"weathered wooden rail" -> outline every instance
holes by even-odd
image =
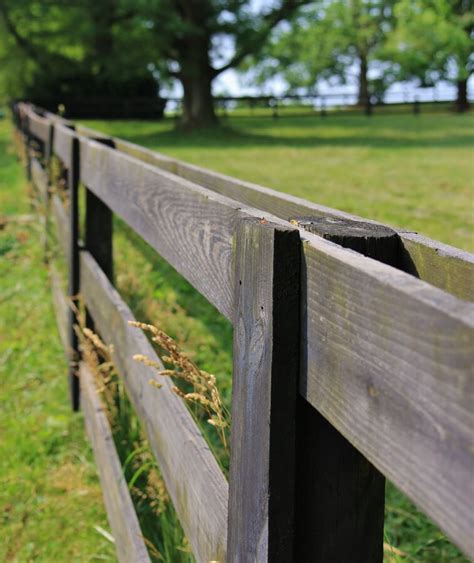
[[[383,554],[384,476],[388,477],[440,526],[467,555],[474,556],[474,414],[474,304],[474,256],[413,233],[394,229],[284,194],[193,166],[74,124],[24,103],[14,109],[19,134],[24,139],[28,172],[55,226],[69,266],[69,297],[82,294],[97,331],[114,347],[114,359],[157,459],[172,500],[198,561],[382,561]],[[128,325],[133,315],[113,286],[112,213],[116,213],[235,325],[230,476],[228,483],[184,404],[166,385],[159,394],[150,389],[148,368],[131,360],[139,352],[159,361],[145,336]],[[51,274],[60,331],[71,362],[70,380],[73,406],[78,407],[80,379],[85,413],[101,476],[107,484],[106,503],[122,561],[148,560],[119,470],[108,427],[91,390],[92,381],[80,360],[72,330],[73,316],[69,311],[56,274]],[[50,160],[55,154],[67,171],[67,205],[51,191]],[[84,242],[78,238],[79,184],[86,186]]]

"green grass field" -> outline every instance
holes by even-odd
[[[88,125],[101,131],[121,137],[180,159],[358,215],[416,231],[460,248],[474,250],[473,226],[474,214],[473,182],[474,164],[473,154],[474,116],[443,113],[418,115],[382,115],[369,118],[358,115],[326,117],[285,117],[275,120],[268,118],[228,118],[222,128],[184,136],[176,131],[172,121],[155,122],[125,121],[88,121]]]
[[[34,222],[0,222],[0,514],[0,560],[7,562],[114,561],[115,547],[101,535],[100,529],[109,529],[91,451],[85,437],[82,416],[71,414],[67,398],[66,364],[56,328],[47,273],[42,261],[42,249],[39,243],[40,228],[36,217]],[[0,214],[8,217],[31,213],[24,173],[9,147],[11,128],[7,120],[0,120]]]
[[[321,118],[243,118],[227,120],[225,128],[184,136],[174,130],[172,122],[87,122],[90,126],[198,164],[358,214],[416,230],[462,248],[472,249],[472,145],[474,122],[471,116],[444,115],[427,116],[377,116],[370,120],[359,115]],[[113,559],[113,548],[93,527],[108,529],[88,445],[83,437],[81,416],[68,411],[64,361],[53,319],[36,224],[8,225],[0,233],[1,266],[0,301],[2,340],[0,351],[0,392],[6,408],[0,414],[0,431],[8,437],[3,442],[0,480],[8,483],[1,493],[4,524],[0,534],[0,556],[9,561],[59,561],[71,558],[74,562]],[[116,284],[138,319],[152,321],[178,340],[181,347],[192,356],[201,368],[215,374],[226,403],[230,401],[232,332],[230,324],[149,247],[119,220],[115,222],[115,248]],[[465,561],[453,545],[391,485],[387,485],[386,542],[400,550],[399,556],[386,553],[387,561]],[[7,150],[10,131],[8,122],[0,122],[0,164],[3,172],[0,187],[1,214],[28,213],[26,188],[21,169]],[[64,487],[61,472],[72,465],[77,478]],[[165,561],[181,561],[182,552],[166,550]],[[155,526],[166,529],[163,518]]]

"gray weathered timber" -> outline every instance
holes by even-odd
[[[171,173],[176,174],[178,160],[166,156],[141,146],[116,138],[114,138],[115,148],[119,151],[127,154],[147,163],[158,167]]]
[[[70,247],[69,249],[70,233],[70,222],[67,211],[66,211],[60,198],[57,194],[53,194],[51,198],[51,209],[55,222],[57,231],[56,235],[57,235],[58,242],[62,249],[65,259],[69,262]]]
[[[63,164],[68,169],[70,166],[72,140],[76,137],[76,133],[70,128],[62,124],[55,124],[55,130],[53,144],[53,150],[54,154],[58,156],[61,160]]]
[[[34,184],[38,191],[42,205],[46,204],[48,199],[48,179],[47,174],[41,165],[38,159],[33,157],[31,160],[31,168],[32,180]]]
[[[408,254],[407,259],[411,262],[405,267],[409,272],[412,264],[416,271],[416,275],[425,281],[450,293],[461,299],[474,302],[474,255],[411,232],[400,232],[404,247]]]
[[[307,201],[297,197],[186,163],[132,143],[116,138],[112,138],[117,150],[130,155],[149,164],[170,172],[197,184],[240,202],[245,205],[270,213],[284,220],[288,220],[291,216],[314,216],[331,217],[376,223],[377,222]],[[474,255],[414,233],[401,229],[398,230],[405,256],[405,260],[413,274],[430,283],[464,300],[474,301]],[[78,125],[81,134],[91,137],[101,137],[100,132]]]
[[[293,549],[295,441],[295,407],[298,390],[300,313],[300,239],[298,230],[292,227],[286,228],[263,221],[253,219],[242,221],[238,226],[236,244],[234,346],[230,477],[229,482],[229,531],[227,561],[233,563],[254,562],[287,562],[292,560]]]
[[[59,273],[56,270],[53,264],[50,264],[50,278],[53,300],[59,334],[67,360],[69,357],[69,347],[67,323],[68,321],[68,305],[67,298],[61,286],[61,281]]]
[[[315,409],[302,396],[297,403],[297,451],[296,492],[295,561],[350,561],[354,563],[382,562],[383,558],[383,545],[385,482],[383,475],[355,448]],[[298,226],[335,243],[390,265],[399,266],[399,238],[396,232],[386,227],[375,224],[331,217],[306,217],[294,219]]]
[[[249,206],[256,208],[285,220],[295,216],[313,216],[330,217],[381,224],[376,222],[304,200],[294,196],[231,177],[174,159],[133,144],[114,139],[117,149],[156,166],[174,173],[181,177]],[[407,263],[410,263],[412,273],[424,280],[462,299],[474,301],[474,256],[466,252],[462,252],[455,248],[405,230],[398,230]]]
[[[29,125],[29,130],[32,135],[43,143],[46,144],[49,138],[49,129],[50,121],[47,119],[35,113],[32,109],[28,109]]]
[[[176,173],[176,159],[171,158],[146,148],[115,137],[106,137],[101,133],[93,129],[81,125],[77,125],[76,128],[77,133],[86,137],[94,139],[98,139],[102,137],[107,138],[119,152],[122,152],[139,160],[160,168],[171,173]]]
[[[74,122],[58,115],[53,113],[46,110],[42,110],[44,111],[44,117],[48,119],[55,126],[59,124],[70,128],[76,127],[75,126]]]
[[[155,361],[160,362],[149,341],[141,331],[128,325],[128,320],[134,320],[132,313],[88,252],[81,252],[81,292],[92,315],[95,324],[105,341],[114,345],[114,361],[125,382],[128,394],[141,421],[164,478],[168,492],[198,561],[225,561],[228,489],[224,475],[182,400],[171,391],[171,383],[166,377],[160,380],[164,387],[158,390],[149,384],[154,371],[132,359],[134,354],[143,354]]]
[[[81,181],[113,211],[123,219],[228,318],[232,320],[233,300],[233,284],[232,273],[233,237],[237,221],[246,216],[262,216],[260,211],[244,208],[241,204],[114,150],[87,139],[81,138]],[[273,218],[277,222],[282,223],[279,219]]]
[[[474,555],[473,527],[474,455],[473,435],[474,421],[474,305],[459,300],[409,275],[339,247],[315,235],[307,234],[304,246],[303,276],[307,318],[304,322],[303,345],[306,350],[307,371],[301,381],[301,393],[326,419],[421,508],[470,556]]]
[[[118,560],[124,563],[146,563],[150,561],[138,520],[134,508],[116,449],[108,420],[90,369],[83,361],[80,365],[80,378],[82,402],[87,433],[91,442],[98,471],[109,522],[115,542]]]

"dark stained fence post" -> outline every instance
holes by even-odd
[[[420,111],[420,103],[417,97],[415,97],[413,105],[413,111],[414,115],[419,115]]]
[[[272,115],[273,119],[277,119],[279,117],[278,108],[279,106],[277,97],[272,100]]]
[[[113,280],[113,215],[109,207],[91,191],[86,188],[85,245],[86,249],[90,252],[108,278]],[[94,140],[113,148],[114,146],[113,140],[108,138],[96,138]]]
[[[295,561],[351,563],[378,563],[383,561],[383,541],[385,480],[382,474],[303,398],[299,396],[297,406],[296,502]],[[374,224],[320,217],[295,219],[299,226],[340,245],[357,251],[372,258],[397,267],[399,259],[399,244],[398,235],[388,228]],[[306,366],[302,359],[302,377],[304,381]]]
[[[263,220],[242,220],[237,231],[235,273],[234,361],[233,378],[231,452],[229,491],[228,535],[227,562],[238,563],[259,561],[286,562],[292,561],[294,506],[294,489],[295,411],[299,357],[300,307],[299,303],[300,283],[300,238],[297,230],[268,223]]]
[[[325,96],[323,96],[322,95],[321,100],[320,117],[325,117],[327,116],[326,107],[326,100]]]
[[[30,182],[32,178],[31,169],[31,143],[30,122],[29,117],[27,114],[24,121],[25,125],[24,130],[25,145],[26,161],[26,168],[27,178]]]
[[[85,248],[94,258],[107,277],[111,280],[113,279],[113,216],[109,207],[86,187],[85,190],[85,236],[84,240]],[[111,138],[95,138],[94,140],[111,147],[115,146]],[[86,310],[86,325],[94,331],[94,324],[91,316]]]
[[[50,203],[51,192],[50,192],[53,180],[52,167],[52,163],[54,139],[54,124],[50,122],[48,132],[48,139],[45,145],[45,165],[47,172],[47,187],[45,196],[44,207],[45,218],[44,219],[44,260],[46,263],[49,261],[48,250],[49,223]]]
[[[68,181],[70,228],[69,271],[68,295],[73,305],[77,306],[77,298],[79,291],[79,204],[78,199],[79,183],[80,161],[80,144],[78,138],[74,137],[72,140],[70,166],[68,170]],[[80,390],[78,372],[79,358],[78,337],[75,330],[76,316],[74,309],[70,307],[68,313],[68,325],[70,354],[69,367],[69,384],[71,403],[74,411],[79,410]]]
[[[48,138],[45,149],[45,157],[48,174],[49,186],[52,182],[52,164],[54,140],[54,124],[50,123],[48,131]]]
[[[113,278],[113,217],[110,208],[105,204],[93,193],[89,189],[86,192],[86,217],[85,240],[85,247],[90,252],[106,275],[111,281]]]

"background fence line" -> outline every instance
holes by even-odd
[[[437,107],[444,109],[446,105],[456,103],[456,93],[448,88],[411,88],[388,91],[380,94],[371,94],[364,105],[358,104],[357,93],[345,90],[326,92],[311,92],[301,93],[241,95],[235,96],[219,94],[214,96],[214,103],[221,116],[252,116],[255,110],[268,109],[267,116],[275,118],[285,116],[285,109],[292,108],[290,115],[295,118],[300,115],[305,116],[310,112],[323,117],[329,114],[357,112],[370,116],[392,111],[397,107],[396,111],[418,115],[428,106],[432,112]],[[176,96],[153,97],[109,98],[91,97],[87,99],[69,96],[61,98],[39,99],[35,101],[40,106],[54,112],[61,110],[66,117],[76,119],[131,119],[159,119],[166,115],[181,116],[183,99]],[[470,103],[474,102],[474,93],[468,88],[467,96]]]

